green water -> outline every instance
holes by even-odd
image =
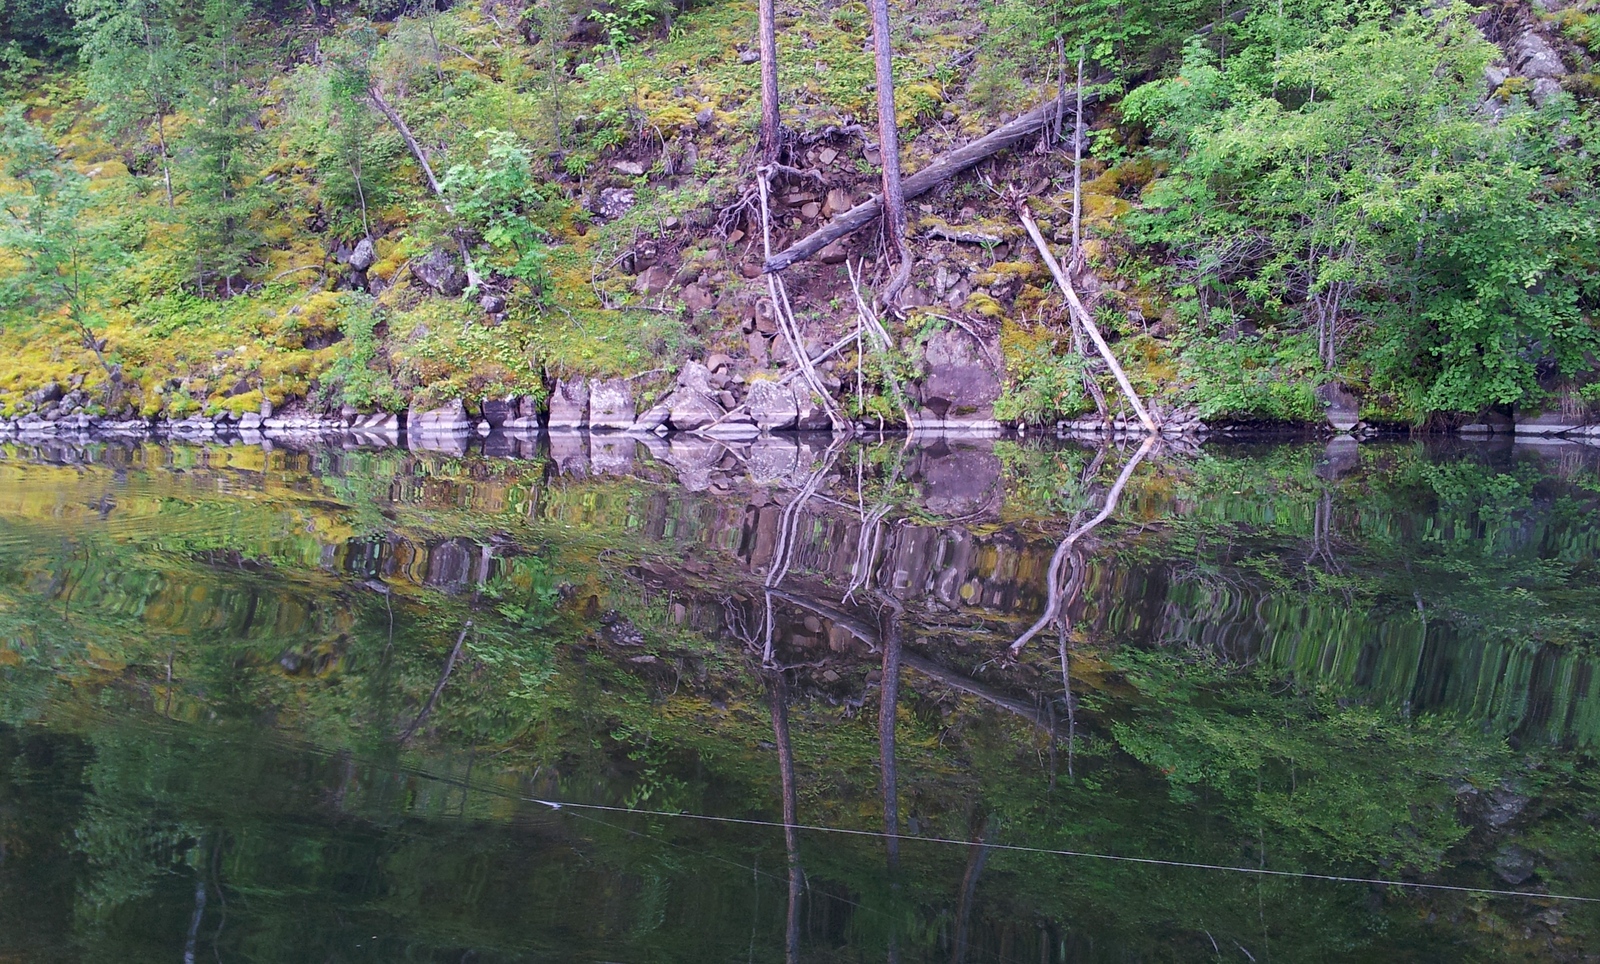
[[[1584,960],[1600,942],[1600,904],[1556,899],[1600,896],[1600,683],[1600,449],[1411,443],[1088,449],[1029,443],[763,441],[752,445],[493,438],[443,451],[67,445],[0,449],[0,961],[1153,961]],[[1296,876],[1333,875],[1470,888],[1453,892]],[[1086,854],[1217,865],[1205,870]]]

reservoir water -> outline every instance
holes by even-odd
[[[1355,961],[1589,960],[1600,945],[1600,448],[1454,441],[1081,447],[1032,441],[764,439],[748,444],[581,436],[492,437],[441,449],[58,443],[0,448],[0,962]]]

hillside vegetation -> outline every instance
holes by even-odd
[[[669,390],[686,362],[709,360],[724,405],[794,364],[785,335],[772,326],[755,183],[761,78],[754,2],[443,0],[0,0],[0,57],[6,101],[0,127],[0,416],[70,410],[110,417],[238,416],[268,407],[367,413],[545,397],[557,379],[627,379],[642,410]],[[999,0],[976,5],[937,0],[891,5],[896,128],[906,172],[1058,95],[1060,123],[908,204],[909,289],[884,307],[893,343],[860,359],[856,340],[819,367],[847,417],[895,422],[928,400],[953,339],[972,338],[1001,384],[983,413],[1035,425],[1094,411],[1093,387],[1117,403],[1110,375],[1078,352],[1059,292],[1009,206],[1022,193],[1064,260],[1074,239],[1074,180],[1082,184],[1078,284],[1139,391],[1210,420],[1320,422],[1328,390],[1354,393],[1369,423],[1446,427],[1494,413],[1556,411],[1586,419],[1594,406],[1600,264],[1593,0],[1437,5],[1329,0],[1202,4],[1187,0]],[[880,188],[871,11],[857,0],[783,0],[776,7],[783,159],[790,169],[773,180],[773,248],[795,241]],[[813,355],[856,329],[858,304],[848,275],[860,264],[867,301],[890,284],[895,247],[874,227],[785,272],[799,336]],[[1093,109],[1081,144],[1073,135],[1073,94],[1080,61]]]

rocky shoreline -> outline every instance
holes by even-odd
[[[1117,439],[1140,437],[1145,431],[1135,419],[1089,416],[1058,422],[1052,427],[1002,423],[992,413],[1000,382],[986,361],[967,356],[934,369],[913,394],[909,426],[836,422],[821,400],[796,387],[792,378],[752,378],[734,372],[729,358],[715,354],[704,362],[690,361],[681,368],[670,391],[646,405],[629,378],[568,378],[555,380],[544,400],[529,396],[483,400],[470,409],[462,400],[398,413],[364,413],[348,406],[338,412],[315,412],[300,402],[275,412],[269,403],[259,411],[168,419],[92,415],[86,393],[44,390],[32,398],[39,411],[12,419],[0,419],[0,441],[50,437],[163,438],[181,441],[325,437],[353,438],[374,444],[453,448],[428,442],[499,434],[611,432],[640,438],[687,434],[735,443],[769,435],[813,432],[867,434],[908,431],[919,436],[982,437],[1055,435],[1062,438]],[[1166,411],[1160,420],[1162,436],[1197,440],[1210,436],[1241,438],[1290,434],[1368,437],[1411,433],[1359,422],[1353,401],[1336,392],[1324,397],[1328,419],[1321,425],[1206,424],[1193,410]],[[1572,440],[1600,445],[1600,422],[1554,414],[1481,420],[1453,430],[1464,437],[1505,436]]]

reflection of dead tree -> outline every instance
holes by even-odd
[[[1131,456],[1108,493],[1102,510],[1088,521],[1070,532],[1062,541],[1052,559],[1047,576],[1048,600],[1045,612],[1036,623],[1020,636],[1010,648],[1013,657],[1018,656],[1029,640],[1056,619],[1068,589],[1062,582],[1062,571],[1073,548],[1080,539],[1109,518],[1115,511],[1122,491],[1129,480],[1133,471],[1154,446],[1157,436],[1152,435],[1147,437],[1138,450]]]
[[[964,964],[969,940],[969,926],[978,882],[991,850],[986,841],[990,830],[986,827],[970,849],[967,866],[963,876],[961,896],[959,902],[952,960],[953,964]]]
[[[883,635],[883,653],[879,725],[880,759],[880,783],[883,799],[886,848],[891,876],[898,872],[899,855],[897,774],[895,752],[898,699],[901,659],[901,608],[890,600],[886,607]]]
[[[815,494],[847,441],[849,436],[838,436],[826,451],[819,465],[810,473],[794,499],[785,507],[780,518],[779,535],[772,564],[764,581],[765,595],[765,642],[762,659],[764,665],[772,665],[774,661],[774,640],[775,624],[772,592],[787,575],[791,565],[795,539],[802,508]]]
[[[789,728],[787,684],[783,672],[768,673],[767,682],[774,737],[779,761],[785,846],[788,868],[788,899],[786,921],[785,959],[788,964],[798,961],[799,941],[799,907],[804,880],[798,847],[797,790],[794,758]]]
[[[1050,728],[1049,718],[1042,717],[1038,707],[1032,703],[1010,697],[993,688],[947,668],[932,660],[912,653],[902,653],[898,662],[905,667],[961,692],[976,697],[985,702],[1019,716],[1042,728]]]
[[[465,639],[474,625],[469,619],[463,626],[458,638],[447,659],[439,680],[416,718],[399,737],[399,743],[406,743],[426,721],[449,680],[463,648]]]

